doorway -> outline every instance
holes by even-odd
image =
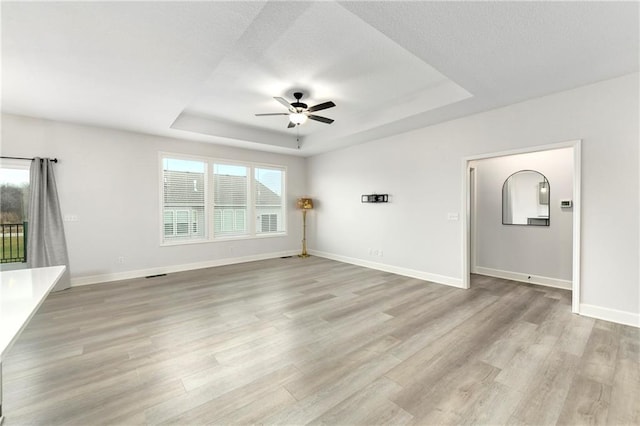
[[[572,163],[572,172],[573,186],[570,194],[561,194],[572,201],[572,224],[569,225],[571,229],[571,276],[567,283],[572,292],[572,312],[579,313],[580,285],[580,174],[581,140],[575,140],[560,143],[509,151],[504,151],[473,156],[464,158],[462,166],[463,176],[463,212],[467,213],[463,222],[463,288],[470,288],[470,275],[472,271],[472,265],[477,265],[475,257],[476,253],[472,249],[478,238],[475,232],[479,224],[475,223],[477,220],[474,207],[478,199],[475,195],[473,189],[478,180],[478,172],[476,168],[481,160],[498,160],[502,158],[524,154],[539,153],[566,148],[570,151]],[[550,189],[553,191],[553,181]]]

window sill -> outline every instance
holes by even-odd
[[[183,245],[201,244],[208,243],[214,243],[235,241],[250,240],[255,240],[268,238],[285,237],[289,235],[286,231],[284,232],[263,234],[251,235],[220,237],[209,239],[179,240],[181,241],[164,241],[160,243],[160,247],[167,247]]]

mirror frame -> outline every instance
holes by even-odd
[[[502,225],[523,226],[550,226],[551,207],[550,184],[546,176],[537,170],[527,169],[523,169],[513,173],[506,178],[502,186],[501,201],[501,205]],[[539,219],[545,223],[528,223],[524,224],[520,223],[505,223],[505,188],[509,180],[515,175],[524,172],[532,172],[540,175],[544,180],[538,184],[539,189],[541,183],[546,183],[547,192],[546,192],[548,215],[546,219],[543,218]],[[537,195],[538,204],[545,205],[539,202],[541,195],[539,191]]]

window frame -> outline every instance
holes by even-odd
[[[209,243],[239,240],[246,240],[284,237],[288,236],[288,207],[287,191],[288,167],[283,165],[268,163],[245,161],[216,157],[210,157],[161,151],[158,153],[159,213],[159,246],[168,246]],[[204,229],[203,237],[180,240],[165,240],[164,229],[164,198],[163,161],[166,158],[191,161],[200,161],[206,163],[206,173],[204,182],[205,200],[203,225]],[[215,231],[213,199],[214,201],[214,164],[236,165],[247,167],[249,184],[248,188],[246,217],[247,233],[240,235],[216,235]],[[255,197],[255,169],[262,168],[278,170],[284,174],[282,180],[282,231],[260,233],[256,226],[256,220],[258,216]],[[237,212],[234,212],[234,225],[236,218]]]
[[[286,195],[286,171],[280,168],[264,165],[257,165],[252,170],[252,179],[253,185],[251,189],[252,194],[255,198],[254,203],[254,215],[257,219],[254,223],[255,230],[255,234],[262,236],[270,234],[277,234],[282,232],[286,232],[286,196],[281,197],[280,207],[282,212],[281,222],[283,227],[283,231],[262,231],[262,224],[258,230],[258,223],[261,222],[261,217],[263,213],[259,213],[257,194],[255,183],[256,179],[256,169],[279,171],[284,174],[281,180],[282,191],[283,195]],[[270,213],[276,215],[276,230],[277,228],[277,213]],[[260,205],[261,207],[265,207],[265,205]]]
[[[225,160],[212,158],[210,163],[211,167],[211,172],[210,176],[212,189],[211,194],[211,200],[206,203],[207,207],[212,207],[214,210],[211,215],[211,235],[213,241],[241,239],[250,238],[255,232],[248,220],[253,209],[253,200],[252,193],[253,185],[250,178],[253,170],[251,163],[242,162],[233,160]],[[215,191],[215,164],[219,165],[245,167],[247,170],[247,192],[245,220],[246,228],[244,233],[238,234],[223,234],[216,236],[215,229],[215,207],[214,203]],[[222,215],[221,224],[224,225],[224,214],[231,211],[232,231],[220,231],[223,232],[233,232],[237,231],[237,223],[238,213],[244,209],[235,209],[233,205],[221,210]]]
[[[208,159],[204,157],[166,152],[159,152],[158,159],[158,183],[159,195],[158,199],[159,205],[159,242],[160,246],[168,246],[208,242],[208,229],[206,223],[202,237],[195,237],[180,239],[177,228],[177,209],[172,212],[173,216],[173,233],[169,236],[165,235],[164,218],[165,210],[164,199],[164,172],[163,161],[165,158],[179,160],[205,162],[205,177],[207,176],[209,169]],[[189,217],[187,221],[187,236],[191,235],[191,225],[192,227],[191,216],[192,206],[186,206],[180,209],[188,212]],[[204,210],[206,215],[207,208],[206,203],[209,190],[207,178],[204,181],[205,203]]]

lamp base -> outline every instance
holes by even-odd
[[[306,215],[307,211],[306,210],[302,210],[303,222],[303,233],[302,246],[302,250],[301,254],[298,255],[298,257],[303,258],[309,257],[309,254],[307,253],[306,236]]]

